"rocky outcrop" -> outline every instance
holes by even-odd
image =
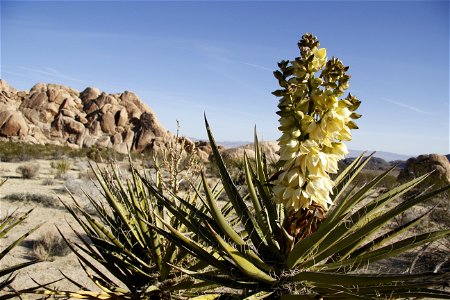
[[[8,110],[0,112],[0,134],[7,136],[16,136],[23,137],[27,136],[28,132],[28,127],[26,122],[21,112],[19,111],[13,111]]]
[[[399,181],[404,181],[419,177],[420,176],[432,172],[430,176],[427,178],[423,184],[429,186],[433,185],[436,187],[444,186],[450,184],[450,165],[449,161],[445,156],[436,154],[430,154],[426,155],[420,155],[417,157],[408,159],[404,168],[399,174],[398,177]]]
[[[0,80],[0,139],[20,140],[26,142],[44,144],[48,143],[66,145],[76,148],[87,146],[109,147],[123,153],[129,151],[143,151],[157,145],[164,145],[171,135],[159,122],[154,112],[133,93],[127,91],[116,94],[109,94],[92,87],[88,87],[80,93],[75,89],[61,85],[39,83],[35,85],[28,91],[18,91],[10,86],[5,80]]]
[[[224,159],[228,161],[242,162],[244,157],[244,152],[249,159],[253,160],[255,157],[254,144],[248,144],[243,146],[235,148],[225,149],[221,153]],[[279,157],[278,150],[279,152],[279,145],[275,142],[259,142],[259,145],[265,155],[268,162],[270,163],[278,161]]]

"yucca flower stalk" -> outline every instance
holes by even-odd
[[[351,129],[358,128],[352,120],[361,116],[354,112],[360,105],[360,101],[349,93],[344,99],[340,99],[349,85],[350,76],[346,74],[348,68],[338,59],[334,58],[327,60],[326,48],[319,48],[320,44],[316,37],[306,33],[298,44],[301,55],[292,62],[283,61],[278,64],[280,70],[273,73],[283,88],[272,93],[280,98],[278,108],[279,122],[282,135],[278,140],[280,148],[280,171],[276,179],[273,183],[274,199],[277,203],[283,204],[288,214],[284,226],[288,233],[297,239],[306,237],[311,234],[324,217],[328,208],[332,203],[330,196],[334,185],[329,174],[335,174],[338,170],[338,161],[344,158],[348,153],[347,148],[343,141],[351,140]],[[314,218],[313,225],[310,230],[305,230],[305,221]]]
[[[274,175],[270,175],[255,133],[255,164],[251,165],[244,156],[244,167],[248,193],[242,194],[234,183],[220,154],[207,121],[206,126],[214,157],[228,201],[226,210],[222,208],[217,195],[213,194],[206,176],[202,176],[203,191],[195,189],[202,202],[199,208],[180,197],[173,203],[149,181],[143,181],[160,205],[168,209],[187,229],[183,233],[164,221],[165,228],[155,227],[158,232],[207,265],[203,269],[176,268],[196,278],[230,288],[226,291],[220,290],[211,291],[208,299],[225,295],[242,299],[365,299],[421,297],[450,299],[450,293],[438,288],[448,281],[449,273],[401,274],[371,274],[366,272],[367,266],[381,259],[387,259],[424,244],[449,236],[450,230],[435,231],[401,239],[402,234],[425,218],[429,212],[420,216],[408,223],[386,231],[383,235],[377,234],[381,228],[406,210],[450,188],[450,185],[433,192],[412,195],[406,193],[425,179],[426,175],[387,191],[372,199],[368,198],[376,187],[393,169],[382,173],[359,190],[349,189],[352,181],[373,156],[361,156],[331,180],[329,174],[337,172],[337,163],[348,152],[343,142],[351,139],[350,129],[357,128],[352,120],[360,116],[354,112],[361,102],[351,95],[341,98],[349,83],[348,68],[335,58],[327,60],[325,50],[319,48],[318,39],[307,33],[299,43],[301,56],[293,61],[279,63],[280,71],[275,73],[283,89],[274,93],[281,98],[279,108],[281,137],[279,171]],[[387,210],[387,207],[402,197],[404,201]]]

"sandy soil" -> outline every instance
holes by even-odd
[[[24,262],[35,258],[35,241],[43,238],[46,233],[52,233],[58,236],[57,228],[69,239],[73,241],[78,240],[68,224],[81,231],[78,225],[71,215],[67,212],[59,200],[69,203],[73,203],[65,187],[70,189],[76,196],[77,200],[86,206],[88,202],[82,195],[81,187],[92,193],[96,192],[93,183],[86,178],[80,179],[78,174],[89,171],[87,162],[71,160],[71,169],[60,178],[55,178],[56,170],[51,167],[51,161],[41,160],[15,163],[5,162],[0,162],[0,180],[7,178],[6,182],[0,189],[0,218],[16,210],[19,213],[34,208],[29,218],[23,223],[12,230],[5,239],[0,240],[0,249],[4,249],[9,244],[30,229],[41,224],[39,228],[33,233],[19,246],[13,249],[1,262],[2,267]],[[49,260],[31,266],[21,270],[17,275],[12,287],[16,289],[20,289],[33,286],[33,279],[40,283],[46,283],[62,278],[60,270],[81,284],[91,288],[95,288],[79,264],[75,255],[69,251],[61,256],[49,257]],[[34,179],[22,179],[16,171],[17,167],[29,163],[38,163],[40,167],[39,176]],[[78,290],[69,281],[63,280],[53,285],[62,290]],[[8,197],[16,198],[18,194],[26,194],[26,200],[12,200]]]
[[[7,178],[7,182],[0,188],[0,219],[16,210],[20,213],[35,208],[29,218],[22,224],[12,230],[8,236],[0,241],[0,250],[4,248],[28,230],[40,224],[42,225],[19,246],[13,249],[1,262],[1,267],[7,266],[27,261],[36,257],[35,242],[49,232],[58,235],[56,227],[70,240],[76,243],[77,239],[68,224],[72,225],[77,231],[82,232],[77,223],[65,209],[59,200],[70,204],[72,201],[66,188],[71,191],[82,206],[88,207],[89,203],[83,195],[81,188],[90,194],[99,197],[98,191],[93,183],[86,176],[90,169],[87,161],[77,160],[71,160],[71,169],[65,174],[60,177],[56,176],[56,169],[51,166],[52,161],[40,160],[25,162],[0,162],[0,180]],[[76,255],[69,251],[61,256],[52,256],[47,260],[21,270],[13,283],[12,288],[19,290],[34,285],[33,279],[40,283],[51,282],[62,278],[61,271],[81,284],[92,290],[98,290],[86,275],[77,260]],[[374,267],[374,271],[388,271],[394,268],[401,272],[407,272],[411,265],[411,261],[421,253],[419,249],[394,261],[382,262]],[[434,245],[432,250],[428,249],[428,253],[434,254],[431,259],[424,254],[422,259],[416,263],[415,269],[422,271],[422,266],[435,266],[438,261],[435,256],[442,256],[450,247],[450,241],[446,240]],[[37,162],[40,167],[39,176],[34,179],[23,179],[16,171],[18,166]],[[79,289],[65,279],[51,285],[57,289],[75,291]],[[411,214],[416,215],[427,210],[427,207],[417,207]],[[19,198],[16,194],[27,194],[26,199],[13,200],[10,198]],[[33,299],[38,297],[30,295],[22,298],[26,299]],[[450,268],[447,256],[446,268]],[[435,223],[426,225],[434,228]]]

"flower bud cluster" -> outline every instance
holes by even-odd
[[[348,67],[344,66],[341,61],[335,58],[327,59],[325,48],[319,48],[319,40],[310,34],[305,34],[298,45],[300,50],[301,56],[292,61],[283,61],[278,64],[280,70],[273,73],[283,88],[272,93],[280,98],[278,108],[279,122],[282,135],[278,140],[280,148],[280,160],[279,165],[281,169],[273,187],[275,201],[283,204],[290,210],[297,210],[312,205],[319,206],[326,210],[331,203],[330,194],[332,193],[333,183],[328,174],[338,172],[338,161],[344,158],[348,151],[343,141],[348,141],[352,138],[350,130],[358,128],[352,120],[361,117],[354,112],[360,105],[360,101],[350,94],[342,99],[344,92],[348,87],[350,76],[346,74]]]

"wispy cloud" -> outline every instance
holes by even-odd
[[[80,79],[70,76],[59,71],[53,68],[48,67],[41,69],[37,69],[23,66],[19,68],[30,73],[38,74],[53,78],[54,79],[66,80],[81,83],[85,82],[84,81]]]
[[[423,114],[432,115],[432,113],[421,109],[411,105],[396,101],[389,98],[383,97],[381,97],[381,100],[398,106],[404,108],[408,109],[415,112]]]
[[[259,95],[263,97],[268,97],[268,95],[262,92],[258,88],[253,86],[249,84],[243,80],[239,79],[239,77],[233,76],[221,70],[215,66],[205,64],[204,66],[210,70],[223,77],[231,81],[236,83],[244,88],[249,91],[256,95]]]
[[[189,115],[188,111],[194,113],[200,111],[219,113],[223,113],[231,115],[240,115],[248,117],[249,116],[254,117],[254,114],[242,110],[234,109],[226,105],[214,104],[207,100],[216,96],[213,94],[202,93],[198,94],[192,94],[185,92],[179,93],[144,89],[139,91],[142,92],[142,99],[152,99],[153,105],[161,109],[167,109],[173,113],[173,107],[174,103],[183,111]]]
[[[229,58],[224,56],[217,56],[215,57],[218,61],[219,60],[222,62],[234,64],[239,64],[243,65],[248,66],[262,70],[267,71],[273,72],[274,70],[275,69],[271,68],[257,64],[243,61],[232,59]]]
[[[234,61],[237,63],[249,66],[260,69],[266,71],[274,72],[273,71],[275,70],[261,65],[260,65],[247,62],[239,61]]]

